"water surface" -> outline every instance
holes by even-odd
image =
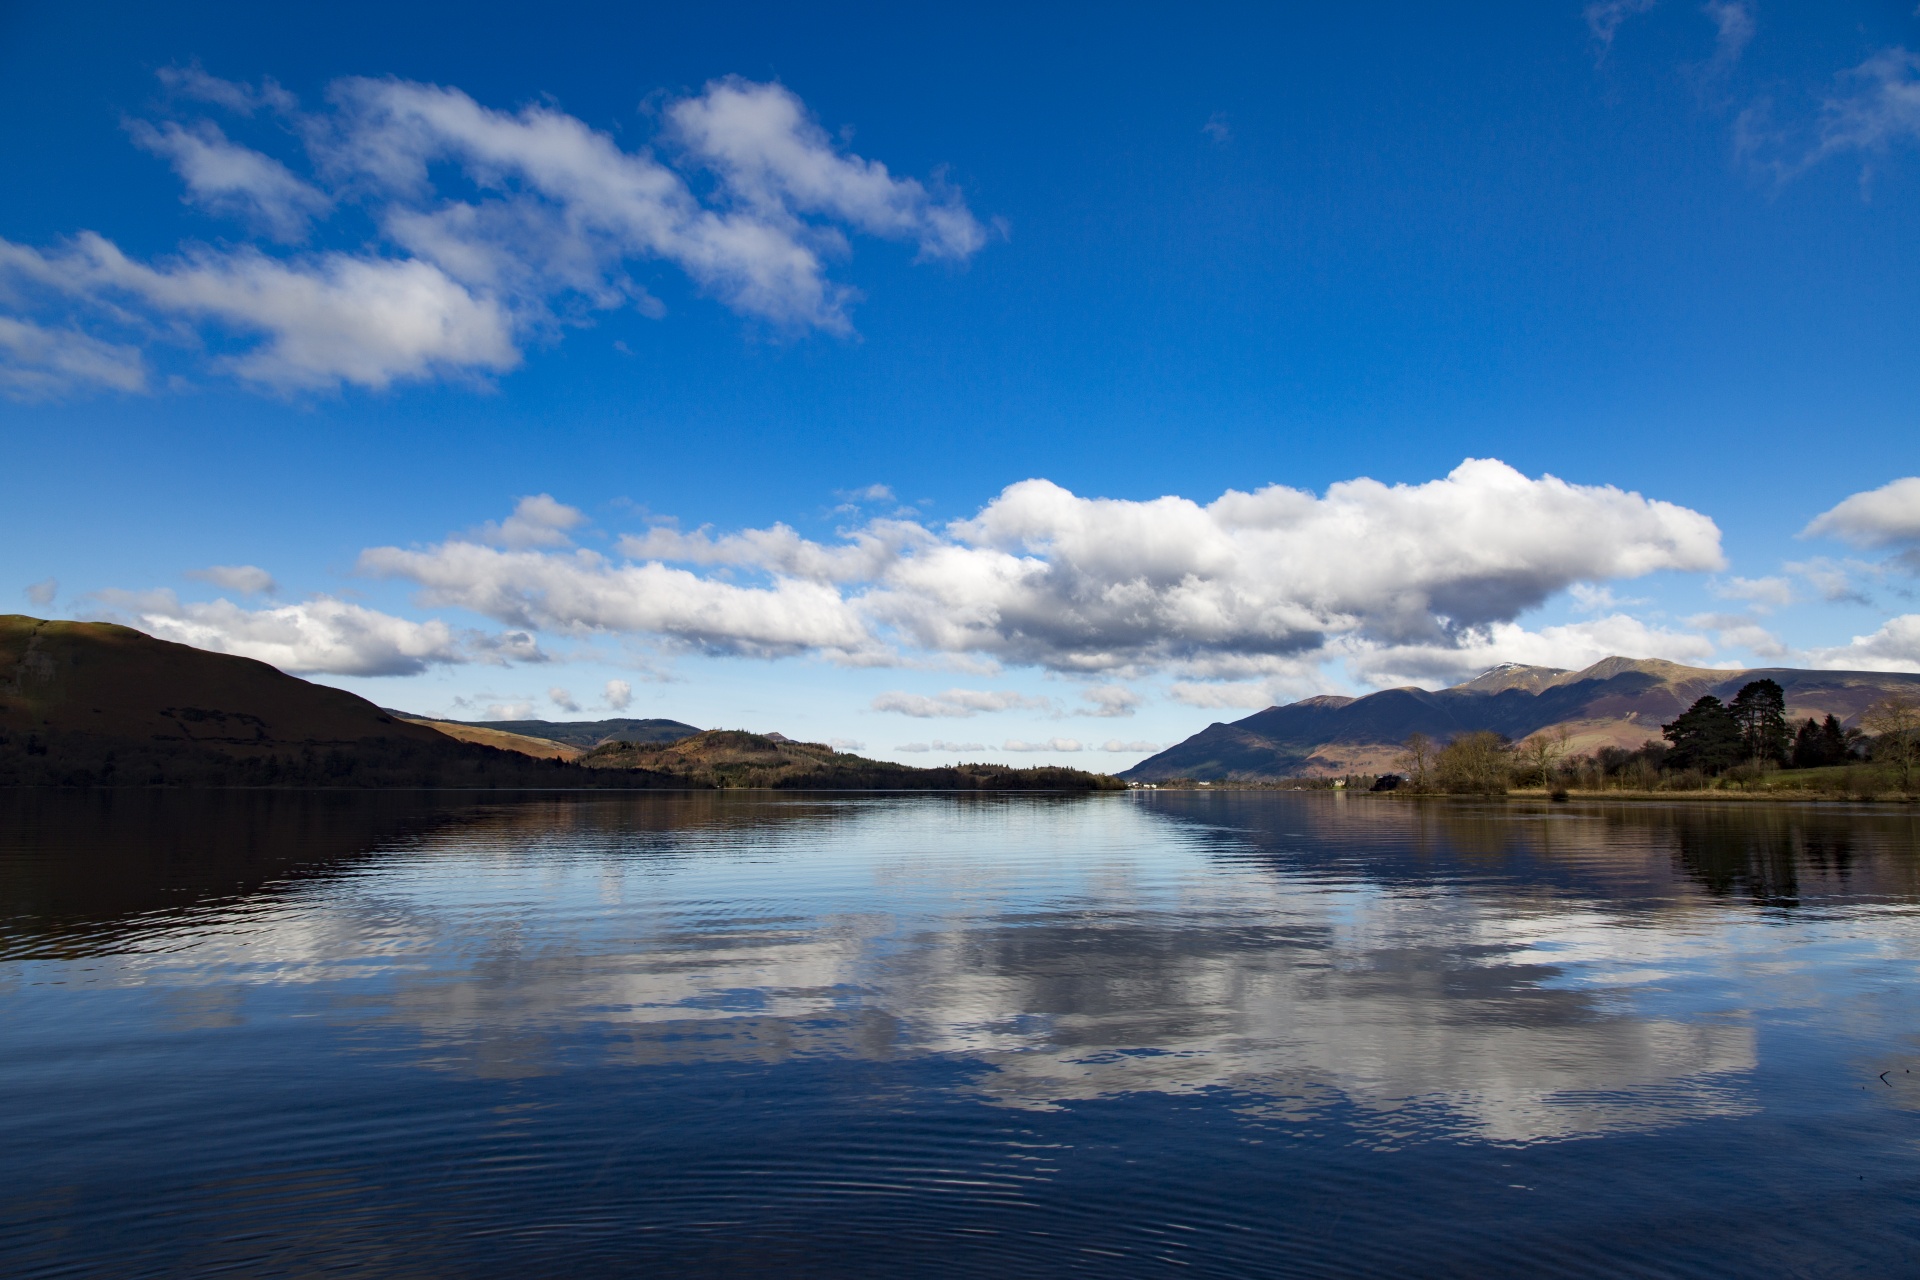
[[[11,1275],[342,1275],[1861,1275],[1920,1275],[1919,822],[1902,810],[1778,805],[1486,805],[1324,794],[1170,793],[1070,797],[656,794],[518,798],[331,794],[14,794],[0,797],[0,1273]]]

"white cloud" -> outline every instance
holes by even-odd
[[[274,240],[293,242],[305,239],[311,220],[329,213],[334,202],[321,191],[296,177],[284,164],[261,153],[234,143],[212,122],[200,121],[188,127],[169,121],[157,127],[145,121],[131,121],[128,128],[137,145],[168,160],[187,188],[186,200],[214,214],[240,218]]]
[[[31,584],[22,591],[32,605],[43,607],[52,603],[58,592],[58,580],[50,577]]]
[[[581,708],[579,704],[569,690],[556,686],[548,689],[547,696],[549,701],[562,711],[572,713],[578,712]]]
[[[0,393],[19,400],[51,399],[85,389],[102,388],[131,392],[144,391],[148,383],[145,361],[137,347],[100,340],[68,327],[47,328],[33,322],[0,315]]]
[[[938,695],[928,696],[895,691],[876,696],[870,703],[872,710],[897,713],[918,718],[967,718],[983,712],[989,713],[1017,709],[1047,708],[1052,705],[1047,698],[1024,695],[1011,691],[986,691],[955,688]]]
[[[586,516],[577,509],[557,501],[551,495],[544,493],[520,498],[512,514],[503,521],[486,523],[479,535],[483,541],[510,548],[545,547],[560,547],[572,545],[567,532],[586,522]]]
[[[1806,650],[1797,655],[1797,660],[1824,669],[1920,672],[1920,614],[1907,614],[1891,618],[1872,634],[1854,637],[1848,645]]]
[[[1084,749],[1082,743],[1076,739],[1056,737],[1043,742],[1030,742],[1017,739],[1008,739],[1003,744],[1002,750],[1019,753],[1046,752],[1069,753],[1079,752]]]
[[[1870,600],[1854,582],[1855,576],[1878,577],[1884,572],[1883,567],[1856,560],[1835,561],[1827,557],[1814,557],[1807,561],[1786,563],[1783,567],[1786,571],[1802,578],[1828,603],[1849,603],[1870,604]]]
[[[1920,543],[1920,477],[1907,477],[1894,480],[1879,488],[1850,496],[1809,523],[1800,536],[1832,536],[1862,547],[1882,547]]]
[[[1840,78],[1849,89],[1826,100],[1819,145],[1807,164],[1832,154],[1850,151],[1883,152],[1895,143],[1920,140],[1920,55],[1901,47],[1879,50]]]
[[[526,721],[534,718],[535,704],[529,700],[519,700],[490,703],[486,706],[486,718],[493,721]]]
[[[813,652],[854,663],[898,662],[909,651],[1015,663],[1068,672],[1120,672],[1170,666],[1193,675],[1299,677],[1332,646],[1343,656],[1397,652],[1428,667],[1455,666],[1519,634],[1511,619],[1575,583],[1722,567],[1718,529],[1700,513],[1616,489],[1526,477],[1497,461],[1469,460],[1438,481],[1393,487],[1363,478],[1333,485],[1324,497],[1275,485],[1251,494],[1231,491],[1207,506],[1172,496],[1145,502],[1081,498],[1042,479],[1012,485],[974,517],[934,529],[901,519],[874,520],[832,544],[814,543],[782,525],[721,536],[659,528],[617,544],[626,564],[589,552],[503,551],[456,539],[424,550],[372,548],[360,559],[364,571],[417,582],[425,604],[463,606],[515,627],[652,634],[714,650],[771,654]],[[765,574],[758,582],[724,581],[664,561]],[[1560,629],[1564,637],[1622,633],[1618,617]],[[926,715],[933,707],[901,700],[884,708]]]
[[[873,235],[917,241],[923,257],[964,260],[986,244],[986,232],[954,191],[931,193],[917,180],[892,178],[884,164],[840,153],[826,133],[809,118],[801,101],[782,86],[730,78],[710,83],[700,97],[679,101],[667,110],[681,143],[719,176],[732,198],[770,225],[793,223],[799,213],[826,214]]]
[[[80,233],[64,248],[45,251],[0,242],[0,287],[12,306],[58,313],[52,328],[16,315],[0,339],[0,385],[17,394],[57,394],[91,382],[138,390],[146,385],[136,349],[97,337],[91,327],[221,351],[210,367],[276,390],[381,389],[398,380],[495,375],[517,367],[526,340],[552,336],[590,311],[630,305],[656,317],[665,310],[628,272],[633,262],[667,261],[733,310],[783,328],[848,333],[851,290],[828,279],[826,263],[847,251],[846,230],[917,242],[924,258],[965,259],[985,244],[985,232],[957,193],[901,177],[834,144],[786,88],[727,79],[667,108],[666,118],[687,173],[547,105],[496,111],[454,88],[396,80],[344,79],[329,87],[327,110],[307,114],[277,85],[254,89],[176,67],[161,76],[176,95],[246,114],[268,107],[304,141],[314,174],[303,178],[281,159],[238,145],[206,119],[130,123],[135,142],[172,162],[196,206],[244,219],[269,240],[294,242],[342,200],[365,207],[378,233],[364,244],[319,254],[271,256],[254,245],[190,248],[172,261],[137,263],[100,235]],[[53,356],[91,371],[61,373]]]
[[[209,582],[226,590],[247,594],[274,594],[279,588],[269,571],[250,565],[228,566],[217,565],[202,569],[187,571],[185,577]]]
[[[964,753],[987,751],[985,744],[975,743],[951,742],[937,739],[927,743],[917,742],[898,745],[895,750],[904,753],[923,753],[931,751],[954,753]]]
[[[1161,749],[1161,744],[1147,741],[1137,741],[1127,742],[1116,739],[1110,739],[1101,745],[1099,750],[1110,753],[1151,753]]]
[[[1782,577],[1770,576],[1753,579],[1738,577],[1709,583],[1709,591],[1720,598],[1746,601],[1762,609],[1783,607],[1793,602],[1794,597],[1791,583]]]
[[[543,659],[533,637],[520,632],[492,635],[457,633],[442,621],[415,622],[326,597],[251,612],[225,600],[202,603],[181,603],[167,590],[137,594],[110,591],[99,593],[105,603],[131,616],[137,627],[161,638],[212,651],[258,659],[290,673],[374,676],[417,674],[435,665],[475,662],[536,661]]]
[[[608,708],[615,711],[626,711],[631,704],[632,690],[630,683],[621,679],[610,679],[604,687],[603,700]]]
[[[1714,644],[1705,636],[1653,626],[1627,615],[1617,614],[1602,618],[1533,630],[1511,623],[1494,624],[1463,636],[1453,645],[1356,645],[1347,662],[1357,677],[1374,686],[1451,684],[1504,662],[1578,670],[1609,656],[1655,657],[1690,665],[1709,665],[1715,660]]]
[[[520,362],[509,316],[496,301],[469,292],[433,265],[421,261],[330,253],[283,261],[246,246],[226,253],[201,248],[158,268],[134,262],[103,237],[83,232],[63,250],[50,255],[0,240],[0,272],[90,303],[148,307],[163,317],[209,321],[262,341],[239,354],[216,358],[215,367],[247,380],[280,389],[325,388],[344,382],[381,390],[395,381],[480,369],[502,373]]]
[[[566,632],[603,631],[661,636],[713,651],[775,656],[813,651],[851,659],[874,649],[872,637],[848,601],[828,585],[782,578],[765,587],[745,587],[707,579],[657,563],[617,565],[585,549],[565,554],[502,550],[454,540],[423,552],[390,547],[369,549],[359,558],[362,571],[379,576],[405,578],[420,585],[426,605],[463,607],[513,626]]]
[[[1091,709],[1078,713],[1105,718],[1132,716],[1143,700],[1142,696],[1132,689],[1119,685],[1091,686],[1081,692],[1081,698],[1091,705]]]
[[[837,752],[857,752],[865,748],[865,743],[857,740],[836,737],[828,739],[827,745]]]

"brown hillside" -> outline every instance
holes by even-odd
[[[423,725],[453,739],[509,751],[535,758],[573,760],[585,753],[583,748],[546,739],[466,723],[406,718],[406,723]]]
[[[742,731],[716,730],[701,733],[667,744],[606,743],[578,759],[582,767],[599,770],[642,770],[683,779],[691,785],[730,788],[968,790],[1102,790],[1123,788],[1124,784],[1110,777],[1062,767],[1019,768],[976,764],[918,768],[841,753],[823,744],[796,742],[779,735],[760,735]]]

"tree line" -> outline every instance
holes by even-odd
[[[1920,764],[1920,695],[1892,692],[1863,711],[1858,726],[1845,726],[1832,714],[1791,724],[1780,684],[1763,678],[1744,685],[1728,703],[1706,695],[1662,728],[1662,741],[1650,740],[1635,750],[1606,745],[1589,754],[1571,754],[1564,725],[1537,733],[1517,743],[1489,730],[1462,734],[1442,744],[1420,733],[1410,736],[1398,761],[1398,785],[1415,791],[1463,794],[1500,794],[1515,786],[1538,786],[1548,790],[1693,789],[1718,785],[1746,785],[1781,771],[1833,771],[1835,766],[1851,766],[1841,781],[1863,790],[1912,792],[1915,767]],[[1397,785],[1382,779],[1381,790]]]

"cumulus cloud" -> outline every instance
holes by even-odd
[[[827,745],[837,752],[856,752],[864,749],[865,745],[862,741],[835,737],[828,740]]]
[[[226,600],[183,604],[170,592],[131,593],[110,591],[99,593],[103,602],[129,616],[136,626],[158,637],[213,651],[257,659],[291,673],[373,676],[412,675],[441,664],[543,660],[534,638],[524,633],[486,634],[456,631],[442,621],[417,622],[381,613],[352,603],[324,597],[261,610],[247,610]]]
[[[980,743],[950,742],[936,739],[930,742],[916,742],[898,745],[895,750],[904,753],[924,753],[932,751],[955,753],[981,752],[987,749],[985,745]]]
[[[245,594],[272,594],[278,591],[277,583],[268,571],[252,565],[226,566],[215,565],[202,569],[186,571],[185,577],[205,581],[227,590]]]
[[[1824,669],[1920,672],[1920,614],[1905,614],[1890,619],[1873,633],[1854,637],[1848,645],[1806,650],[1797,655],[1797,660]]]
[[[581,708],[579,704],[569,690],[556,686],[549,689],[547,695],[550,702],[562,711],[572,713],[578,712]]]
[[[630,683],[621,679],[612,679],[606,682],[603,692],[603,701],[607,708],[616,711],[624,711],[629,708],[632,698],[632,689]]]
[[[1147,741],[1136,741],[1128,742],[1117,739],[1111,739],[1100,745],[1099,750],[1110,753],[1151,753],[1161,749],[1161,744]]]
[[[1193,676],[1294,678],[1328,652],[1449,671],[1503,647],[1581,649],[1577,637],[1609,635],[1685,648],[1691,642],[1631,632],[1616,615],[1521,642],[1513,618],[1577,583],[1722,567],[1718,528],[1702,514],[1615,488],[1529,478],[1495,460],[1467,460],[1442,480],[1389,486],[1366,478],[1334,484],[1324,496],[1280,486],[1226,494],[1206,506],[1177,496],[1140,501],[1083,498],[1042,479],[1012,485],[974,516],[936,529],[901,519],[872,520],[831,543],[812,542],[784,525],[721,535],[662,527],[619,542],[619,560],[588,551],[504,550],[457,538],[425,549],[373,548],[360,558],[365,572],[416,582],[424,605],[465,607],[514,627],[583,632],[643,633],[714,651],[773,655],[813,652],[851,663],[894,663],[913,652],[1022,664],[1074,674],[1174,668]],[[894,694],[882,709],[917,715],[962,714],[1025,704]],[[1117,715],[1128,705],[1123,694],[1089,694],[1096,708]]]
[[[1016,709],[1050,708],[1050,699],[1005,691],[972,690],[955,688],[941,694],[929,696],[900,692],[889,692],[876,696],[870,704],[873,710],[896,713],[918,718],[967,718],[983,712],[997,712]]]
[[[1002,749],[1009,752],[1022,753],[1042,752],[1075,753],[1083,750],[1083,744],[1076,739],[1056,737],[1043,742],[1030,742],[1018,739],[1008,739],[1002,745]]]
[[[1811,521],[1802,532],[1802,537],[1819,536],[1835,537],[1861,547],[1876,548],[1920,543],[1920,477],[1907,477],[1894,480],[1876,489],[1852,495]]]
[[[557,501],[551,495],[543,493],[519,499],[512,514],[500,522],[487,522],[480,534],[482,541],[509,548],[571,546],[569,531],[585,523],[587,518],[577,509]]]
[[[50,577],[31,584],[22,591],[32,605],[43,607],[52,603],[58,592],[58,580]]]
[[[1494,624],[1461,636],[1451,645],[1411,644],[1354,647],[1348,659],[1349,668],[1366,683],[1376,686],[1453,683],[1505,662],[1573,670],[1585,668],[1605,657],[1619,655],[1662,658],[1688,665],[1710,665],[1716,652],[1708,636],[1655,626],[1622,613],[1602,618],[1531,630],[1513,623]]]
[[[47,327],[25,320],[0,315],[0,393],[17,400],[53,399],[77,391],[102,388],[130,392],[144,391],[149,383],[144,358],[136,346],[103,341],[67,327]]]
[[[665,308],[629,274],[634,263],[668,262],[723,305],[784,330],[849,333],[852,290],[829,279],[827,262],[846,255],[848,231],[915,243],[924,259],[964,260],[984,246],[987,232],[955,190],[901,176],[838,145],[784,86],[725,79],[665,108],[667,151],[624,148],[609,135],[547,104],[502,112],[450,87],[389,79],[345,78],[328,87],[325,109],[305,113],[284,89],[230,84],[194,68],[162,74],[175,96],[245,115],[269,109],[306,148],[307,176],[280,159],[235,143],[209,119],[132,121],[133,141],[172,163],[193,206],[241,221],[267,242],[298,243],[344,203],[365,209],[377,231],[373,239],[319,253],[271,254],[254,244],[191,247],[168,259],[136,262],[103,237],[84,232],[49,250],[0,242],[0,287],[13,310],[40,309],[58,317],[52,326],[17,314],[0,336],[0,387],[51,395],[88,382],[138,390],[147,384],[134,342],[216,350],[211,368],[275,390],[380,389],[402,380],[499,375],[518,366],[526,342],[550,337],[594,311],[630,305],[657,317]]]
[[[490,702],[485,709],[488,719],[495,721],[526,721],[534,718],[535,704],[529,700]]]

